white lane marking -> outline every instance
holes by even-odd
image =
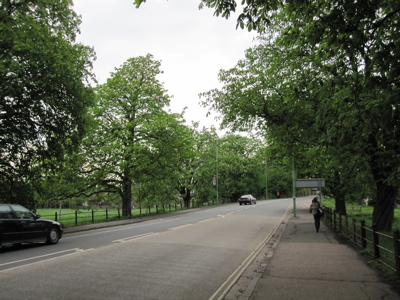
[[[1,264],[0,263],[0,267],[3,266],[11,264],[14,264],[26,261],[33,260],[45,257],[52,256],[63,253],[67,252],[71,252],[84,251],[83,249],[75,248],[72,249],[64,250],[63,251],[55,252],[43,255],[32,257],[20,260],[13,261]]]
[[[128,237],[125,238],[112,241],[114,243],[122,243],[130,241],[135,240],[146,237],[157,234],[159,233],[149,232],[151,233],[147,233],[139,235]]]
[[[187,224],[185,225],[179,226],[170,228],[167,230],[173,230],[180,229],[186,227],[194,225],[192,224]]]
[[[239,279],[239,278],[252,262],[255,258],[258,255],[273,236],[285,219],[289,214],[289,213],[293,206],[289,206],[284,214],[281,218],[274,226],[270,232],[269,232],[265,238],[252,252],[243,262],[231,275],[220,287],[208,300],[221,300],[225,298],[229,291],[232,287]]]
[[[105,228],[99,228],[94,230],[90,230],[89,233],[83,234],[82,234],[78,232],[70,233],[65,234],[67,235],[63,235],[63,240],[78,238],[83,237],[96,235],[118,231],[126,230],[134,228],[138,228],[143,227],[150,225],[154,223],[169,222],[177,220],[181,219],[180,218],[177,218],[173,219],[166,219],[150,220],[143,223],[137,223],[126,225],[119,225],[111,228],[113,228],[114,229],[102,230]]]
[[[198,223],[202,223],[210,221],[214,219],[215,218],[212,218],[204,220],[198,222]]]
[[[46,262],[53,260],[58,259],[62,257],[65,257],[88,251],[91,250],[93,250],[93,248],[85,250],[76,248],[75,251],[75,252],[67,254],[60,256],[50,258],[42,260],[35,262],[30,263],[15,267],[2,270],[0,270],[0,273],[4,273],[4,272],[13,270],[29,266],[41,263]],[[63,250],[62,252],[64,252]]]

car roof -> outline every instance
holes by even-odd
[[[14,210],[18,208],[21,209],[22,207],[22,209],[30,211],[29,209],[22,205],[18,204],[9,204],[1,203],[0,206],[3,207],[11,207],[12,210]]]
[[[0,203],[0,206],[9,206],[16,207],[14,206],[24,207],[25,209],[25,207],[19,204],[10,204]]]

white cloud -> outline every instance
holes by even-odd
[[[207,109],[200,107],[198,94],[220,86],[217,78],[219,70],[233,67],[244,55],[244,51],[252,46],[255,33],[250,33],[245,30],[236,29],[236,16],[231,16],[229,20],[213,16],[214,11],[210,9],[198,10],[199,0],[148,0],[137,10],[133,4],[133,0],[75,0],[73,9],[82,16],[81,34],[77,39],[84,44],[94,47],[98,58],[94,64],[94,70],[100,83],[104,83],[114,69],[122,65],[128,58],[135,57],[151,53],[155,59],[162,61],[161,68],[164,73],[160,78],[168,92],[173,97],[170,109],[174,112],[181,112],[184,107],[188,107],[185,117],[189,123],[193,121],[199,121],[201,126],[218,126],[213,114],[206,119]]]

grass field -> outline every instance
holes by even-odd
[[[65,227],[70,227],[79,225],[83,225],[91,223],[95,223],[111,221],[123,219],[122,214],[122,210],[111,208],[106,209],[104,208],[99,208],[97,209],[61,209],[37,209],[36,214],[40,215],[44,219],[54,220],[59,222]],[[152,208],[132,209],[132,216],[129,218],[134,218],[146,215],[150,215],[178,210],[181,207],[173,207],[165,209],[165,210],[161,208],[151,207]]]
[[[347,207],[347,214],[350,220],[351,219],[356,219],[358,222],[362,220],[365,220],[366,224],[366,226],[372,228],[372,219],[373,209],[375,209],[371,206],[365,206],[367,205],[360,206],[356,204],[348,204]],[[400,209],[395,209],[394,211],[394,215],[393,230],[400,230]],[[332,209],[333,211],[335,208],[335,200],[333,199],[323,199],[321,204]],[[353,209],[351,208],[356,207],[360,209]]]

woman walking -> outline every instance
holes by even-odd
[[[310,213],[312,213],[314,218],[314,222],[317,234],[319,232],[320,226],[320,219],[321,217],[319,213],[320,204],[318,201],[317,197],[314,197],[310,206]]]

